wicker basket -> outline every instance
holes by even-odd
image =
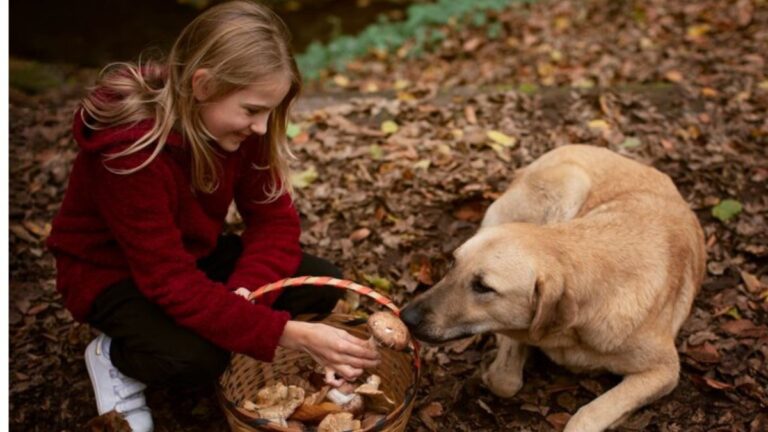
[[[229,366],[220,379],[217,393],[232,432],[275,431],[284,431],[288,430],[271,421],[259,418],[253,413],[239,407],[240,403],[245,399],[255,400],[257,391],[262,388],[273,384],[313,366],[315,362],[308,354],[278,347],[272,363],[262,362],[241,354],[234,354]],[[381,361],[378,367],[368,371],[382,377],[381,389],[396,402],[396,408],[375,425],[363,430],[399,432],[405,430],[412,410],[420,376],[420,362],[417,344],[412,341],[406,350],[399,352],[384,348],[380,349]],[[399,310],[389,299],[370,288],[349,281],[326,277],[313,277],[309,276],[286,279],[266,285],[251,293],[249,300],[256,299],[268,292],[290,286],[309,285],[325,285],[353,291],[371,298],[399,315]],[[365,320],[342,314],[331,314],[318,321],[343,329],[356,336],[367,339],[369,335]],[[298,319],[313,320],[311,316],[305,316]]]

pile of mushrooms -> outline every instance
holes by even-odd
[[[256,401],[245,400],[240,407],[264,419],[268,419],[288,431],[304,431],[306,427],[305,423],[318,424],[317,432],[335,432],[366,429],[374,425],[395,408],[396,404],[380,389],[381,379],[378,375],[370,374],[362,385],[345,382],[334,389],[329,385],[321,385],[319,390],[306,379],[294,380],[298,385],[288,385],[277,383],[258,391]],[[389,312],[376,312],[369,317],[367,324],[372,336],[370,340],[378,345],[397,350],[407,348],[410,337],[406,327],[399,318]]]

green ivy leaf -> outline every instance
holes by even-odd
[[[712,215],[716,218],[723,222],[726,222],[732,218],[738,215],[743,209],[742,204],[738,201],[731,199],[722,200],[722,201],[712,208]]]

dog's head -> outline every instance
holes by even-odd
[[[484,228],[453,252],[455,263],[443,279],[427,292],[415,298],[401,313],[401,317],[415,337],[426,342],[438,343],[491,331],[497,332],[521,330],[529,330],[531,339],[536,340],[553,331],[567,326],[575,316],[575,304],[566,292],[556,250],[552,250],[543,239],[537,239],[540,230],[533,225],[516,223]]]

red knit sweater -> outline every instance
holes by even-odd
[[[81,150],[75,160],[65,197],[47,243],[56,258],[58,287],[68,308],[80,322],[86,319],[93,301],[104,288],[130,277],[146,297],[158,305],[181,326],[188,328],[223,348],[270,362],[290,314],[273,310],[265,304],[252,304],[231,292],[240,286],[253,290],[262,285],[294,274],[301,260],[299,218],[290,198],[286,195],[271,203],[263,203],[269,172],[254,167],[266,165],[267,145],[257,137],[250,138],[234,153],[219,152],[222,169],[217,190],[209,194],[192,190],[190,182],[190,155],[181,134],[172,133],[165,147],[149,165],[132,174],[116,174],[105,168],[132,168],[146,160],[152,149],[105,162],[103,155],[125,148],[144,134],[153,123],[149,120],[132,126],[93,131],[85,125],[78,111],[72,130]],[[226,285],[211,281],[196,266],[196,260],[213,252],[229,206],[234,199],[246,225],[242,238],[244,250]],[[275,295],[263,301],[270,305]]]

